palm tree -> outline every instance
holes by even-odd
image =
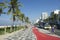
[[[8,9],[9,9],[7,14],[12,14],[12,17],[13,21],[12,19],[13,23],[12,26],[13,26],[17,16],[20,15],[21,11],[20,13],[19,5],[20,6],[22,5],[17,3],[19,3],[18,0],[10,0],[10,2],[8,4]],[[12,30],[12,29],[11,28],[11,30]]]
[[[60,20],[60,10],[59,12],[59,22]]]
[[[15,16],[18,16],[20,13],[18,2],[18,0],[11,0],[9,6],[8,14],[10,14],[12,11],[13,22],[15,21]]]
[[[44,19],[44,22],[49,22],[49,17],[46,19]]]
[[[29,18],[27,17],[25,17],[25,21],[27,24],[30,23],[29,20]]]
[[[4,2],[0,2],[0,17],[2,13],[3,14],[7,14],[6,13],[2,11],[6,8],[6,6]],[[6,27],[4,27],[4,33],[6,33]]]
[[[18,17],[21,22],[22,20],[22,23],[24,23],[25,17],[25,15],[21,13]]]
[[[54,12],[51,12],[51,16],[52,20],[51,18],[52,22],[56,22],[58,19],[58,14],[54,14]]]
[[[2,11],[6,8],[5,3],[1,2],[0,3],[0,15],[3,14],[4,14],[6,13]]]

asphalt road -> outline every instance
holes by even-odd
[[[56,29],[55,30],[55,34],[59,36],[60,36],[60,30]]]

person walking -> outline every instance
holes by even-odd
[[[55,32],[55,27],[56,26],[52,25],[51,30],[52,34],[53,33]]]

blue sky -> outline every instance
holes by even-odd
[[[48,12],[49,15],[51,11],[58,9],[60,9],[60,0],[18,0],[22,3],[23,7],[20,8],[22,12],[23,13],[30,18],[31,21],[34,21],[39,18],[42,12]],[[9,14],[9,16],[5,14],[4,14],[0,16],[0,24],[8,24],[6,23],[11,24],[11,22],[10,18],[11,18]],[[0,1],[1,3],[1,0]],[[4,0],[2,0],[2,1],[3,1]],[[7,10],[6,9],[6,11],[7,11]]]

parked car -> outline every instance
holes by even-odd
[[[44,29],[48,30],[52,28],[51,27],[49,24],[45,24]]]

